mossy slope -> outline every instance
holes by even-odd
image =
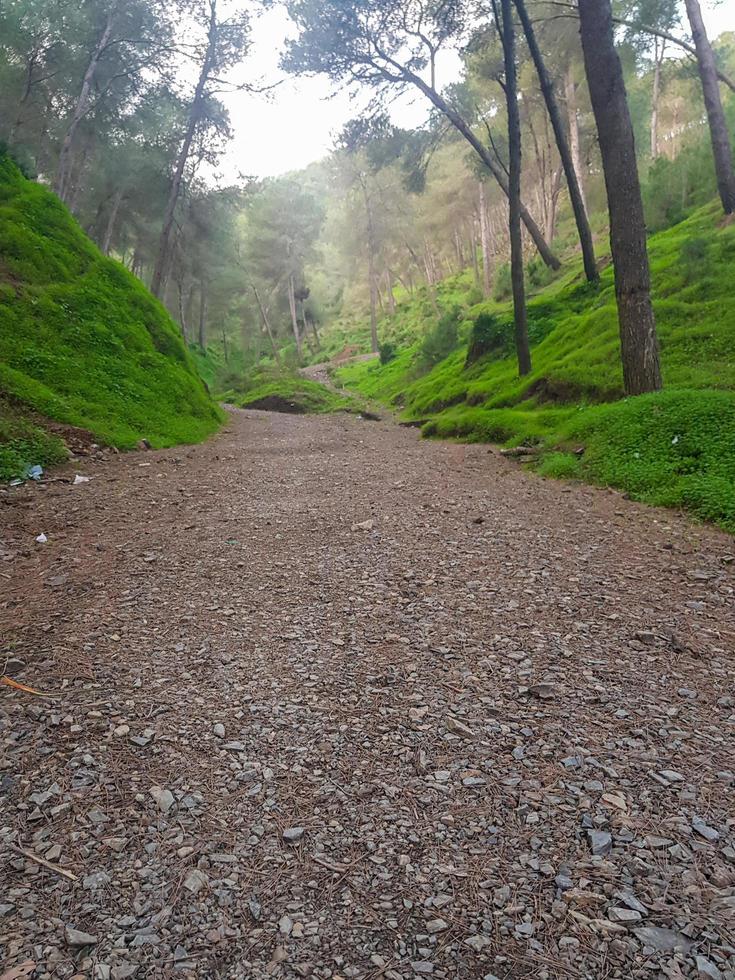
[[[0,394],[12,405],[25,406],[46,417],[90,430],[100,441],[126,449],[144,437],[157,447],[201,440],[217,428],[223,416],[209,396],[175,325],[164,309],[121,264],[102,255],[55,196],[45,188],[24,178],[8,158],[0,156]],[[6,417],[0,437],[6,445],[25,440],[24,456],[33,452],[32,425],[18,436],[18,421]],[[50,462],[40,441],[37,451]],[[0,472],[7,477],[7,464]]]
[[[356,363],[338,371],[339,382],[367,396],[400,405],[406,418],[424,420],[424,434],[509,444],[532,443],[551,453],[540,468],[550,475],[574,475],[621,488],[648,502],[683,507],[735,531],[735,290],[731,287],[735,260],[735,224],[724,222],[715,203],[675,226],[652,237],[649,243],[654,297],[666,391],[640,399],[623,399],[617,320],[611,268],[606,269],[596,290],[583,283],[578,263],[573,263],[563,276],[536,292],[528,305],[534,369],[528,377],[519,380],[512,351],[511,313],[508,305],[488,302],[466,306],[462,345],[428,373],[420,373],[421,333],[415,332],[397,358],[386,365]],[[466,340],[479,314],[494,314],[505,323],[506,339],[499,350],[466,367]],[[446,282],[444,288],[456,303],[473,288],[465,275]],[[397,333],[405,336],[405,323],[417,321],[416,306],[426,307],[424,298],[404,304]],[[583,443],[587,449],[581,458],[566,452],[572,443]],[[387,320],[382,329],[390,335],[392,323]]]

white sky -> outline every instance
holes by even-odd
[[[345,91],[336,91],[326,78],[287,78],[268,95],[253,95],[239,91],[223,98],[230,112],[234,136],[219,168],[227,181],[238,179],[238,175],[259,177],[274,176],[299,169],[325,156],[345,123],[359,112],[359,104]],[[268,85],[283,77],[278,68],[278,60],[286,38],[294,30],[283,7],[277,6],[262,15],[253,27],[251,51],[244,72],[248,79],[260,78]],[[713,38],[722,32],[735,30],[735,2],[704,0],[702,6],[709,37]],[[428,105],[420,93],[408,93],[394,104],[392,114],[395,123],[408,128],[420,125],[427,117]],[[441,87],[458,79],[460,72],[460,61],[455,53],[448,51],[438,65],[438,82]]]

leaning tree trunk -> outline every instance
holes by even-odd
[[[608,201],[611,251],[613,259],[625,393],[631,395],[658,390],[662,386],[655,321],[650,295],[650,277],[646,241],[646,232],[633,133],[620,60],[615,48],[612,15],[610,0],[580,0],[579,11],[585,70],[597,127]]]
[[[735,174],[733,167],[731,146],[719,90],[717,71],[713,51],[706,33],[698,0],[686,0],[686,7],[697,55],[697,61],[709,126],[719,195],[726,215],[735,212]]]
[[[261,316],[263,324],[266,330],[274,357],[276,363],[279,368],[281,367],[281,361],[279,352],[266,310],[263,304],[259,293],[255,285],[251,284]]]
[[[515,34],[512,16],[512,0],[501,0],[502,18],[502,41],[504,56],[505,90],[507,107],[509,148],[509,229],[511,249],[511,274],[513,297],[516,348],[519,374],[523,376],[531,372],[531,357],[527,326],[521,221],[521,171],[522,155],[520,122],[515,55]]]
[[[576,223],[582,252],[584,269],[588,281],[596,282],[599,278],[595,257],[591,231],[570,148],[564,129],[551,78],[546,68],[524,0],[514,0],[537,74],[566,178],[570,200]]]
[[[123,195],[123,190],[121,188],[116,191],[113,201],[108,220],[102,245],[102,250],[106,255],[110,253],[111,244]]]
[[[117,10],[117,3],[109,10],[103,31],[99,38],[91,57],[84,75],[80,92],[75,105],[71,120],[63,139],[59,159],[54,186],[54,191],[62,201],[66,201],[68,193],[68,184],[71,171],[73,141],[81,121],[88,112],[94,78],[99,62],[109,43]]]
[[[151,291],[157,298],[161,295],[168,272],[171,250],[171,239],[174,223],[176,208],[181,191],[184,173],[199,119],[206,85],[216,57],[217,39],[216,5],[212,3],[208,33],[208,43],[189,113],[186,130],[179,152],[169,192],[154,268],[151,285]]]
[[[472,147],[495,179],[505,196],[509,198],[509,184],[504,172],[488,150],[465,121],[438,92],[417,75],[409,70],[404,70],[405,79],[414,84],[451,123]],[[545,264],[557,271],[562,265],[545,240],[538,226],[521,201],[520,208],[521,219]]]

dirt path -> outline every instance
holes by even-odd
[[[480,978],[735,977],[735,748],[733,542],[725,536],[599,490],[540,481],[483,448],[419,442],[416,432],[350,418],[306,418],[237,411],[225,433],[207,445],[76,465],[92,482],[21,488],[0,494],[0,603],[2,646],[12,676],[58,695],[49,701],[0,687],[0,961],[9,976],[100,978]],[[12,849],[11,843],[76,876],[73,882]],[[25,960],[37,964],[33,974],[12,973]]]

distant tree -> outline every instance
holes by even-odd
[[[718,77],[714,54],[706,32],[698,0],[685,0],[687,13],[697,54],[697,61],[709,126],[719,195],[726,215],[735,212],[735,173],[733,169],[732,150],[719,90]]]
[[[620,59],[615,48],[612,14],[610,0],[580,0],[579,12],[585,68],[598,134],[607,194],[610,223],[610,237],[620,332],[624,386],[626,393],[632,395],[658,390],[662,386],[656,328],[650,293],[650,276],[646,240],[646,232],[633,133]]]
[[[206,35],[200,46],[198,54],[198,78],[189,107],[187,123],[179,149],[171,180],[151,283],[151,290],[157,297],[162,294],[170,264],[172,238],[176,209],[181,192],[185,171],[197,131],[212,105],[213,90],[222,86],[222,76],[243,59],[247,50],[249,35],[249,20],[243,12],[236,12],[230,19],[221,19],[218,13],[217,0],[208,0],[206,18],[202,25]]]
[[[439,51],[451,40],[462,37],[468,15],[466,5],[459,0],[436,3],[432,0],[287,0],[287,8],[299,31],[298,37],[288,43],[283,63],[286,69],[297,74],[321,73],[337,80],[362,83],[382,93],[387,86],[416,87],[469,143],[498,183],[506,197],[510,195],[507,176],[491,152],[477,136],[465,118],[437,89],[436,61]],[[521,204],[521,218],[545,263],[554,269],[560,265],[527,208]],[[428,72],[428,81],[422,76],[425,68]]]

